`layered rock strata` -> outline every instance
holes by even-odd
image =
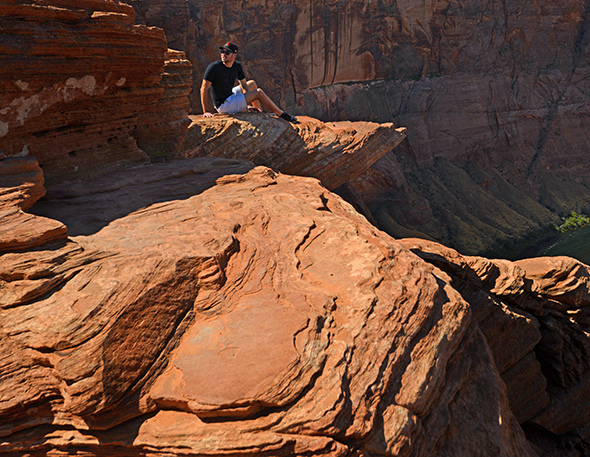
[[[82,451],[93,455],[162,452],[204,455],[231,453],[239,455],[425,455],[535,455],[519,427],[525,427],[538,456],[569,443],[568,455],[579,456],[587,444],[587,359],[590,343],[585,330],[590,272],[587,266],[568,258],[543,258],[513,262],[465,256],[436,243],[418,239],[394,240],[374,228],[343,201],[312,179],[282,176],[244,161],[204,157],[134,167],[91,181],[66,182],[56,187],[31,209],[45,217],[33,220],[41,226],[54,217],[67,225],[71,238],[42,239],[27,230],[28,241],[0,253],[0,296],[3,338],[2,453],[18,455],[26,450],[36,456],[57,448],[67,456]],[[14,163],[13,196],[23,189],[23,164]],[[32,196],[43,192],[36,173],[29,176]]]
[[[190,89],[190,74],[182,54],[166,54],[167,46],[163,31],[157,28],[134,25],[134,12],[131,6],[115,1],[84,0],[77,2],[61,0],[23,2],[8,0],[0,4],[0,25],[4,39],[0,45],[3,64],[0,69],[0,158],[31,155],[38,159],[48,181],[63,179],[103,168],[149,160],[151,151],[143,151],[136,142],[156,144],[155,136],[163,143],[157,154],[177,155],[187,120],[186,92]],[[169,131],[168,136],[148,134],[151,129],[155,132]],[[172,111],[169,104],[176,105]]]
[[[189,100],[188,96],[191,90],[192,78],[192,68],[189,61],[185,57],[184,52],[168,49],[165,55],[164,69],[161,74],[162,78],[158,84],[164,91],[154,107],[139,113],[136,126],[133,133],[139,147],[148,154],[151,160],[156,160],[180,156],[184,146],[184,141],[191,122],[187,114],[189,110]]]
[[[82,236],[1,255],[1,337],[0,451],[7,455],[42,455],[58,450],[63,455],[136,455],[140,454],[221,455],[486,455],[535,456],[510,409],[504,386],[468,303],[450,284],[449,277],[367,222],[339,197],[328,192],[316,179],[283,176],[261,166],[243,174],[252,165],[225,159],[191,159],[136,167],[89,182],[59,186],[63,194],[45,209],[70,226],[94,227]],[[105,209],[96,207],[97,194]]]
[[[264,165],[284,173],[318,178],[329,189],[335,189],[358,177],[385,154],[394,149],[406,138],[406,129],[394,127],[391,123],[381,124],[366,122],[347,122],[325,123],[309,117],[299,117],[300,124],[291,124],[272,115],[256,113],[240,113],[233,115],[218,115],[213,118],[205,118],[201,116],[191,116],[192,121],[184,145],[186,158],[200,156],[247,159],[258,165]]]
[[[371,49],[390,49],[383,54],[372,52],[384,79],[363,84],[303,88],[306,113],[328,119],[374,119],[381,122],[392,120],[408,128],[408,149],[396,151],[353,185],[364,198],[382,227],[395,236],[402,236],[412,230],[422,232],[465,253],[480,253],[493,248],[507,256],[514,252],[511,240],[522,238],[560,220],[555,217],[590,208],[587,120],[590,109],[587,96],[589,63],[588,40],[588,2],[574,3],[557,0],[541,6],[522,1],[512,2],[508,8],[503,2],[472,2],[468,6],[445,1],[430,5],[407,2],[403,5],[387,3],[376,6],[384,15],[371,20],[379,33],[372,35],[379,43]],[[394,161],[403,164],[404,182],[393,181],[400,173],[390,168]],[[408,216],[417,202],[423,209],[421,217]],[[402,25],[398,29],[385,27],[387,20]],[[341,20],[337,25],[341,36],[347,28]],[[329,10],[335,15],[338,7],[330,4]]]
[[[331,455],[581,456],[588,452],[588,337],[586,333],[589,267],[565,258],[513,262],[463,256],[439,244],[414,239],[397,241],[372,226],[349,205],[313,179],[286,176],[254,165],[267,162],[278,169],[321,177],[329,189],[346,187],[360,195],[378,196],[379,190],[350,181],[381,156],[370,176],[379,181],[403,182],[408,176],[404,156],[413,155],[422,168],[458,169],[456,158],[430,163],[408,145],[401,155],[388,152],[405,133],[388,124],[325,124],[306,118],[297,127],[266,115],[248,114],[214,118],[209,125],[196,119],[185,139],[188,65],[181,53],[166,54],[161,31],[133,25],[133,12],[126,4],[96,0],[23,3],[9,0],[0,4],[1,24],[10,39],[0,44],[7,66],[0,116],[0,399],[0,452],[4,455]],[[220,158],[187,159],[129,167],[91,180],[56,182],[129,162],[166,159],[181,147],[191,155],[226,149]],[[401,26],[405,32],[430,17],[408,4],[402,13],[418,19]],[[16,68],[33,74],[37,64],[49,81],[14,79]],[[126,52],[131,58],[105,74],[112,51]],[[298,5],[272,4],[277,17],[292,18]],[[224,26],[235,29],[240,22],[227,2]],[[44,173],[50,179],[49,193],[42,201]],[[501,177],[484,185],[501,189],[506,177]],[[92,78],[106,87],[103,94],[92,89]],[[387,162],[395,172],[374,173]],[[581,66],[585,41],[581,35],[578,55]],[[237,145],[252,162],[238,160]],[[187,11],[171,0],[167,7]],[[371,3],[366,13],[385,6]],[[33,58],[20,53],[25,48],[33,50]],[[73,164],[80,150],[85,161]],[[252,12],[245,4],[242,20]],[[67,67],[75,72],[64,80]]]
[[[33,215],[26,212],[37,201],[45,195],[43,172],[34,158],[27,157],[25,158],[12,158],[0,160],[0,252],[15,251],[34,247],[48,242],[67,238],[67,229],[63,224],[55,220]]]

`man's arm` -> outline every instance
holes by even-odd
[[[214,108],[211,101],[210,96],[210,92],[211,82],[207,80],[203,79],[200,91],[201,100],[203,111],[204,117],[210,117],[214,116]]]

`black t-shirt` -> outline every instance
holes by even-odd
[[[203,79],[211,82],[211,87],[212,97],[215,107],[219,107],[231,94],[236,80],[241,80],[246,78],[240,62],[234,60],[234,64],[229,68],[220,60],[209,65],[204,74]]]

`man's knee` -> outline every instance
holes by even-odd
[[[257,89],[258,87],[255,81],[256,80],[248,80],[246,86],[247,84],[247,87],[248,91]]]
[[[255,100],[257,100],[264,96],[265,95],[263,90],[260,88],[256,88],[251,91]]]
[[[261,89],[257,88],[258,89],[253,89],[246,92],[244,95],[247,102],[249,104],[254,101],[256,101],[260,99],[262,91]]]

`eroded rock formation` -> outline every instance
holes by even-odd
[[[159,155],[178,155],[182,141],[182,130],[186,131],[188,108],[186,98],[192,78],[189,64],[180,52],[168,51],[164,33],[159,28],[134,25],[134,9],[122,2],[88,0],[78,1],[60,0],[23,2],[15,0],[5,0],[0,5],[0,25],[2,32],[0,78],[0,158],[33,155],[42,167],[47,180],[57,180],[114,166],[147,161],[154,150]]]
[[[220,159],[194,159],[138,167],[77,186],[60,185],[61,193],[46,210],[68,225],[86,227],[84,236],[2,255],[2,404],[2,452],[41,454],[56,447],[66,454],[78,453],[132,455],[150,450],[188,455],[431,455],[435,453],[534,456],[509,406],[504,387],[468,303],[451,287],[447,277],[370,224],[341,199],[325,190],[315,179],[282,176],[262,167],[243,174],[245,163]],[[129,178],[135,183],[130,195]]]
[[[347,122],[325,123],[309,117],[299,117],[299,124],[292,124],[267,114],[251,113],[240,113],[235,115],[219,115],[211,119],[198,116],[190,117],[193,121],[189,128],[184,145],[186,157],[202,156],[247,159],[258,165],[264,165],[285,173],[318,178],[328,189],[333,190],[359,177],[374,163],[386,154],[397,147],[406,137],[406,128],[396,128],[391,124],[381,124],[366,122]]]
[[[53,241],[67,238],[67,228],[62,224],[55,220],[45,218],[26,213],[45,193],[43,173],[35,158],[30,156],[23,158],[12,158],[0,160],[0,252],[16,251]]]
[[[511,408],[521,424],[529,426],[533,440],[539,440],[535,430],[544,430],[565,438],[571,447],[577,446],[582,455],[586,455],[588,448],[590,414],[585,402],[590,393],[588,357],[590,353],[590,339],[586,330],[588,323],[588,300],[590,289],[590,267],[568,257],[548,257],[527,259],[515,262],[463,256],[453,250],[432,242],[416,239],[405,239],[399,241],[422,258],[447,273],[451,283],[471,305],[474,315],[492,351],[496,365],[507,387]]]
[[[510,261],[464,256],[439,244],[419,239],[396,240],[377,229],[328,187],[365,195],[376,188],[359,186],[355,178],[376,161],[371,176],[401,182],[408,177],[403,155],[390,152],[406,133],[387,123],[322,123],[306,117],[296,127],[261,113],[203,120],[186,118],[189,65],[183,54],[166,49],[162,31],[133,24],[133,11],[123,3],[99,0],[6,1],[0,4],[1,25],[11,39],[0,44],[6,63],[0,115],[0,454],[11,456],[77,455],[298,456],[554,456],[581,457],[590,447],[588,389],[590,339],[587,333],[590,268],[568,258]],[[408,7],[403,12],[417,19],[399,27],[406,32],[429,15]],[[107,71],[112,51],[127,49],[129,59]],[[262,163],[287,172],[320,177],[293,177],[256,165]],[[276,4],[275,13],[286,18],[297,10]],[[170,1],[166,11],[186,12],[179,3]],[[396,173],[374,173],[386,161]],[[14,68],[21,68],[28,79],[15,79]],[[220,156],[173,159],[180,154]],[[42,68],[47,79],[36,76],[34,68]],[[34,54],[26,59],[19,52],[27,48]],[[500,187],[501,179],[486,184]]]
[[[378,225],[396,237],[418,235],[433,238],[466,253],[480,253],[493,249],[507,255],[515,253],[514,240],[537,235],[573,210],[582,211],[590,207],[588,122],[590,110],[588,99],[588,3],[554,0],[539,5],[520,0],[507,4],[502,1],[483,2],[353,1],[225,1],[222,6],[209,0],[133,0],[139,18],[147,24],[163,26],[170,42],[187,52],[195,70],[195,90],[208,63],[219,58],[217,46],[231,38],[241,45],[240,57],[251,77],[286,108],[327,121],[352,120],[391,122],[408,128],[408,141],[377,163],[351,186],[371,210]],[[199,113],[198,91],[193,90],[192,108]]]
[[[584,332],[590,272],[587,266],[568,258],[537,259],[515,262],[463,256],[437,243],[417,239],[395,240],[378,230],[315,179],[284,176],[244,161],[215,158],[196,158],[136,166],[89,181],[66,182],[52,187],[50,195],[32,209],[45,216],[33,224],[56,219],[69,228],[70,238],[40,239],[28,230],[28,241],[0,254],[0,294],[2,329],[1,452],[43,455],[48,452],[131,455],[151,452],[190,455],[479,455],[534,456],[553,451],[566,442],[572,445],[568,455],[577,456],[586,444],[589,336]],[[21,189],[16,171],[12,186]]]

